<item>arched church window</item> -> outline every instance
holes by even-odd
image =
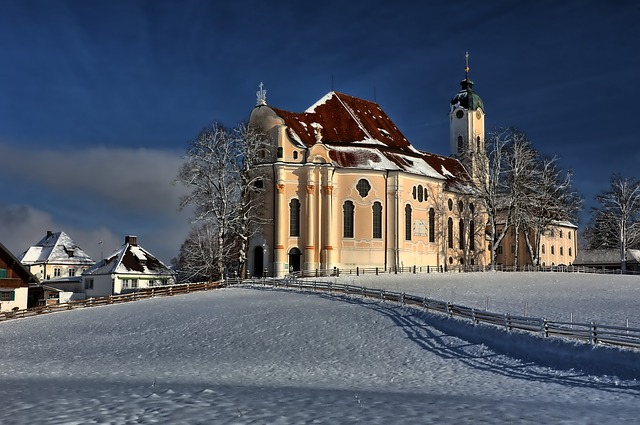
[[[300,236],[300,224],[299,220],[300,214],[300,202],[296,199],[292,199],[289,204],[290,210],[290,236],[295,237]]]
[[[411,240],[412,238],[412,209],[411,207],[408,203],[405,207],[405,240]]]
[[[465,236],[464,223],[463,219],[459,219],[459,249],[463,250],[465,245]]]
[[[380,202],[374,202],[372,209],[373,217],[373,238],[382,238],[382,207]]]
[[[453,202],[452,199],[448,199],[448,207],[449,211],[452,211],[453,206]]]
[[[428,194],[427,187],[424,187],[424,200],[426,201],[428,197]]]
[[[542,254],[545,254],[546,252],[545,246],[543,243],[541,246],[541,250]]]
[[[458,153],[462,153],[464,148],[463,144],[463,140],[462,136],[458,136],[457,140],[458,146]]]
[[[413,189],[413,193],[412,191],[413,197],[413,199],[417,199],[417,189],[414,185]]]
[[[475,224],[473,220],[471,220],[469,224],[469,250],[474,252],[475,248]]]
[[[423,189],[422,185],[418,185],[417,190],[417,200],[420,202],[424,201],[423,200]]]
[[[343,205],[343,233],[345,238],[354,238],[354,206],[353,202],[349,201],[345,201]]]
[[[298,159],[298,153],[299,152],[295,151],[293,153],[293,159]]]
[[[370,184],[369,183],[366,179],[360,179],[357,184],[356,187],[361,197],[364,198],[367,196],[371,188]]]
[[[463,211],[464,207],[463,201],[461,200],[459,200],[458,203],[458,209],[460,213]]]
[[[435,213],[434,208],[430,208],[429,213],[429,242],[433,243],[434,241],[435,243]]]
[[[448,218],[447,235],[447,244],[448,248],[452,249],[453,247],[453,221],[451,217]]]
[[[283,147],[278,147],[277,150],[277,158],[282,158],[283,156]]]

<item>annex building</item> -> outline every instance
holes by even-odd
[[[250,242],[249,269],[254,275],[282,276],[291,271],[327,271],[336,268],[377,268],[384,270],[417,266],[430,266],[442,269],[466,265],[480,265],[485,263],[485,219],[481,207],[473,201],[474,175],[480,161],[484,161],[485,115],[482,99],[472,90],[473,83],[468,77],[461,81],[461,88],[450,104],[450,146],[452,156],[447,157],[417,150],[405,137],[377,103],[332,91],[301,113],[290,112],[267,105],[266,94],[261,85],[256,105],[250,116],[249,125],[267,134],[273,146],[273,158],[266,158],[257,171],[264,176],[266,190],[263,213],[269,221]]]

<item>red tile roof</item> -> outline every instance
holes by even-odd
[[[330,92],[303,113],[295,113],[271,107],[276,114],[284,120],[290,139],[308,149],[319,141],[331,148],[329,154],[335,166],[347,168],[364,168],[384,170],[400,170],[416,174],[445,180],[451,189],[455,186],[469,186],[471,179],[461,163],[457,159],[423,152],[415,149],[378,104],[341,93]]]

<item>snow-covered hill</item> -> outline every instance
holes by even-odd
[[[4,424],[169,423],[263,424],[338,423],[395,424],[438,423],[636,423],[640,415],[640,389],[634,364],[640,353],[543,339],[525,335],[506,335],[503,331],[470,325],[387,303],[372,300],[249,287],[233,288],[60,313],[0,323],[0,422]],[[464,304],[467,296],[483,304],[485,292],[495,302],[509,299],[506,288],[497,275],[484,274],[496,283],[483,285],[466,280],[468,292],[453,284],[454,275],[440,275],[439,285],[434,277],[383,278],[390,289],[423,289],[436,299],[434,286],[442,286],[443,295],[455,292],[456,302]],[[622,298],[640,281],[615,278],[609,287]],[[554,295],[542,282],[536,298],[529,300],[531,309]],[[575,283],[559,274],[554,285],[570,290]],[[381,276],[361,279],[363,283],[383,285]],[[525,288],[537,279],[520,277]],[[433,278],[433,286],[411,288]],[[571,366],[571,355],[575,355],[577,368]]]

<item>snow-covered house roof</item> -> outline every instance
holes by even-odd
[[[127,274],[158,276],[168,276],[172,275],[172,270],[146,250],[137,244],[137,237],[129,235],[125,237],[125,243],[110,255],[106,258],[98,262],[92,267],[85,271],[82,275],[96,275]]]
[[[13,254],[13,253],[1,243],[0,244],[0,269],[5,269],[5,270],[0,277],[0,286],[3,286],[1,280],[5,281],[13,279],[19,279],[22,286],[28,286],[29,283],[38,283],[38,278],[31,273]]]
[[[32,246],[21,255],[20,261],[25,265],[44,264],[50,264],[90,266],[95,262],[64,232],[56,232],[48,231],[45,237],[39,241],[36,245]]]
[[[329,148],[329,156],[334,166],[345,168],[363,168],[377,170],[401,171],[446,181],[447,188],[459,190],[474,186],[471,179],[461,162],[454,158],[424,152],[414,148],[377,103],[332,91],[302,113],[294,113],[269,106],[287,127],[287,134],[294,143],[307,149],[320,142]],[[257,108],[268,107],[260,104]]]
[[[592,250],[580,250],[574,263],[574,265],[597,267],[606,267],[610,266],[615,267],[619,267],[621,262],[620,257],[620,250],[616,249],[594,249]],[[627,263],[640,263],[640,250],[631,249],[627,249],[626,253]]]

